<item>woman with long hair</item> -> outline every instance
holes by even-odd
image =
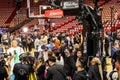
[[[99,58],[95,57],[91,60],[91,66],[89,68],[88,72],[89,76],[91,79],[92,80],[103,80],[103,74],[101,62]]]

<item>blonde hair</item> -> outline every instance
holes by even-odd
[[[101,63],[100,59],[96,57],[95,57],[91,60],[100,65]]]
[[[103,80],[103,74],[101,62],[99,58],[95,57],[91,60],[93,61],[97,64],[98,64],[99,71],[101,76],[101,79]]]

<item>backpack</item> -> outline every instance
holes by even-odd
[[[21,80],[21,78],[24,79],[28,80],[29,79],[29,75],[26,70],[21,68],[20,70],[19,68],[16,78],[16,80]]]
[[[22,67],[23,64],[21,62],[21,68],[19,69],[17,75],[18,73],[18,77],[24,77],[28,75],[28,72],[23,68]]]

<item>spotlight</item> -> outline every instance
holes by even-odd
[[[23,30],[23,32],[28,32],[28,28],[26,27],[24,27]]]

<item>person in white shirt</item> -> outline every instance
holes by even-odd
[[[20,62],[19,57],[19,56],[21,53],[25,53],[24,52],[23,48],[18,46],[18,44],[17,40],[13,40],[11,43],[12,47],[8,49],[7,53],[9,54],[10,52],[12,56],[9,57],[9,60],[8,65],[10,65],[10,76],[13,75],[13,68],[15,64]],[[14,79],[9,79],[12,80]]]

